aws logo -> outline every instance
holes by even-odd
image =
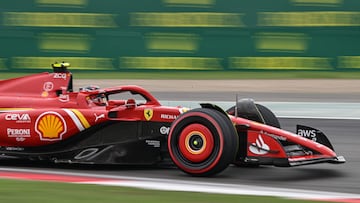
[[[49,112],[45,112],[40,115],[37,119],[35,125],[35,131],[39,134],[40,138],[40,140],[47,141],[54,141],[61,140],[64,133],[66,133],[67,129],[66,123],[64,119],[59,113],[50,111]]]

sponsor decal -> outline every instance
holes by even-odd
[[[40,115],[37,119],[35,123],[35,130],[38,134],[40,138],[40,140],[47,141],[53,141],[62,140],[62,136],[66,133],[67,129],[66,123],[64,119],[59,113],[51,111],[47,112],[45,112]]]
[[[160,133],[163,135],[168,135],[170,131],[170,127],[162,126],[160,129]]]
[[[145,140],[145,142],[149,145],[154,147],[155,148],[159,148],[160,146],[160,141],[156,140]]]
[[[316,142],[317,138],[316,137],[316,130],[312,129],[313,130],[298,129],[298,130],[297,134],[305,138],[311,139],[312,140]]]
[[[54,77],[52,78],[57,79],[62,79],[66,80],[67,76],[67,74],[65,73],[54,73]]]
[[[270,149],[270,148],[264,141],[261,135],[259,134],[257,139],[256,139],[255,143],[251,143],[250,147],[249,145],[249,150],[253,153],[259,155],[264,155],[268,153]]]
[[[30,118],[29,114],[25,113],[26,114],[15,113],[11,113],[13,114],[6,114],[5,116],[5,120],[10,121],[16,121],[16,123],[29,123],[31,122],[31,118]]]
[[[54,86],[55,85],[51,82],[45,82],[43,86],[43,90],[47,92],[48,92],[52,90],[53,90]]]
[[[153,109],[144,109],[144,116],[147,121],[151,120],[151,119],[153,116]]]
[[[71,99],[69,99],[69,95],[65,95],[61,94],[60,96],[59,94],[59,101],[62,102],[67,102]]]
[[[17,147],[5,147],[5,150],[10,151],[23,151],[24,149],[25,148]]]
[[[49,93],[47,91],[43,91],[41,95],[43,97],[48,97]]]
[[[159,116],[163,119],[174,120],[179,116],[177,115],[163,114],[162,114]]]
[[[96,122],[101,119],[104,118],[105,118],[105,114],[103,114],[97,115],[95,112],[94,114],[95,118],[95,122]]]
[[[278,140],[285,141],[287,140],[287,138],[282,136],[277,135],[264,132],[264,134],[265,134],[273,138]]]
[[[30,129],[21,129],[7,128],[7,134],[9,138],[16,138],[16,141],[23,142],[21,141],[25,141],[25,139],[31,136],[30,133]]]
[[[79,159],[77,160],[81,159],[88,158],[96,154],[99,150],[98,148],[90,148],[86,149],[82,151],[73,158],[75,159]]]

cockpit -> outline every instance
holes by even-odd
[[[98,106],[108,106],[109,102],[108,104],[108,99],[106,95],[104,93],[100,93],[96,95],[91,95],[90,98],[91,102]]]

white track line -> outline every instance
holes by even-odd
[[[307,190],[279,188],[258,186],[249,185],[227,184],[195,181],[197,180],[194,176],[194,181],[187,181],[171,179],[145,178],[126,176],[121,176],[97,174],[91,174],[75,172],[66,172],[54,170],[51,171],[34,169],[19,169],[0,167],[0,171],[20,172],[27,173],[37,173],[59,175],[78,176],[82,177],[103,178],[109,179],[110,180],[102,181],[77,182],[81,184],[92,184],[112,186],[118,186],[139,188],[155,190],[175,191],[196,192],[243,195],[266,196],[270,196],[287,198],[298,199],[310,199],[314,200],[333,199],[360,199],[360,194],[342,193]]]

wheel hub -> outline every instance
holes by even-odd
[[[194,135],[190,138],[190,142],[189,145],[192,150],[196,151],[200,150],[203,146],[204,145],[204,141],[200,135],[194,134],[196,135]]]

